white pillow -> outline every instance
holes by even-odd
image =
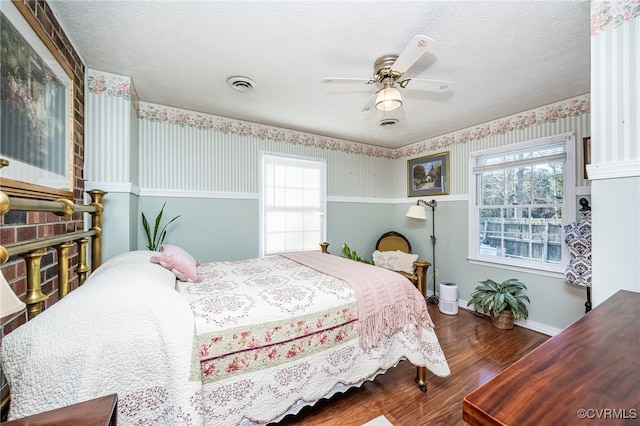
[[[381,251],[375,250],[372,254],[373,263],[377,266],[384,268],[393,270],[395,266],[397,257],[397,251]]]
[[[418,254],[408,254],[398,250],[394,251],[386,251],[382,252],[377,250],[372,253],[373,262],[377,266],[396,271],[402,271],[408,273],[413,273],[415,268],[413,264],[418,258]]]
[[[134,263],[146,263],[150,261],[151,256],[159,254],[158,252],[147,250],[134,250],[117,255],[113,257],[102,263],[102,265],[91,273],[93,275],[104,270],[118,265]]]
[[[415,269],[413,263],[418,260],[418,254],[410,254],[399,251],[397,261],[394,270],[398,271],[402,271],[408,273],[413,273]]]

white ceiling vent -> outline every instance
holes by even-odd
[[[251,79],[246,77],[239,76],[230,77],[227,81],[228,85],[234,89],[241,92],[246,92],[250,91],[255,87],[256,83]]]
[[[391,118],[392,119],[384,119],[379,122],[379,126],[382,127],[391,127],[399,123],[399,121],[400,120]]]

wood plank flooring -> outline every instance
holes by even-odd
[[[384,415],[394,426],[443,425],[465,425],[462,419],[462,402],[466,395],[549,338],[545,335],[517,326],[512,330],[501,330],[493,326],[487,318],[477,316],[471,311],[460,309],[457,315],[443,315],[435,305],[429,304],[429,312],[436,326],[436,332],[451,369],[451,375],[445,378],[437,377],[428,371],[428,390],[423,394],[414,383],[415,369],[409,362],[403,361],[395,368],[358,388],[317,403],[315,407],[307,407],[295,416],[289,416],[281,422],[281,426],[303,425],[308,426],[358,426],[380,415]]]

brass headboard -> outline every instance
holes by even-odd
[[[64,297],[69,292],[68,259],[68,253],[74,242],[78,245],[78,266],[76,270],[80,285],[84,282],[89,271],[98,267],[102,262],[102,199],[107,193],[99,190],[87,191],[93,201],[89,204],[75,204],[67,199],[59,199],[54,201],[38,200],[8,196],[0,190],[0,216],[10,211],[49,212],[62,216],[70,215],[75,212],[83,212],[91,214],[92,218],[91,228],[87,231],[81,232],[74,232],[17,243],[4,246],[0,245],[0,265],[6,263],[11,256],[18,255],[25,260],[27,269],[27,290],[24,302],[27,306],[27,316],[30,321],[42,311],[42,302],[47,300],[48,296],[42,293],[41,286],[40,261],[45,254],[45,247],[55,247],[58,251],[58,284],[59,298]],[[91,269],[87,263],[87,245],[91,241]]]
[[[11,256],[20,256],[25,260],[26,266],[27,292],[24,301],[26,305],[27,319],[31,320],[42,312],[42,302],[47,300],[48,296],[42,293],[40,264],[42,258],[46,253],[45,249],[49,247],[55,247],[57,251],[58,263],[57,267],[58,283],[58,297],[61,299],[69,293],[69,251],[75,242],[78,246],[78,264],[76,270],[79,285],[83,284],[89,272],[96,269],[102,262],[102,215],[103,211],[102,200],[107,193],[99,190],[87,191],[91,198],[91,204],[75,204],[67,199],[60,199],[53,201],[24,198],[9,196],[0,190],[0,215],[4,215],[10,211],[41,212],[50,212],[60,216],[68,216],[75,212],[89,213],[92,217],[91,228],[87,231],[73,232],[2,246],[0,244],[0,265],[5,264]],[[0,412],[3,419],[8,410],[10,397],[8,393],[3,392],[0,408]],[[91,244],[91,268],[87,262],[87,253],[89,241]]]

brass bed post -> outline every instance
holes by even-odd
[[[86,237],[78,240],[78,265],[76,270],[79,280],[79,287],[86,281],[87,273],[91,270],[87,264],[87,246],[90,239]]]
[[[42,293],[41,286],[41,272],[40,267],[41,259],[45,254],[44,248],[20,255],[25,261],[27,265],[27,291],[24,301],[27,306],[28,321],[34,318],[42,312],[42,302],[48,299],[48,296]]]
[[[63,298],[68,294],[69,290],[69,264],[68,257],[69,249],[73,246],[73,242],[66,242],[57,246],[58,264],[58,293],[59,299]]]
[[[95,211],[91,212],[92,222],[91,230],[95,230],[95,235],[91,241],[92,255],[91,270],[95,270],[102,264],[102,219],[103,207],[102,202],[103,198],[106,194],[106,192],[99,190],[86,191],[90,196],[92,201],[91,205],[95,207]]]

